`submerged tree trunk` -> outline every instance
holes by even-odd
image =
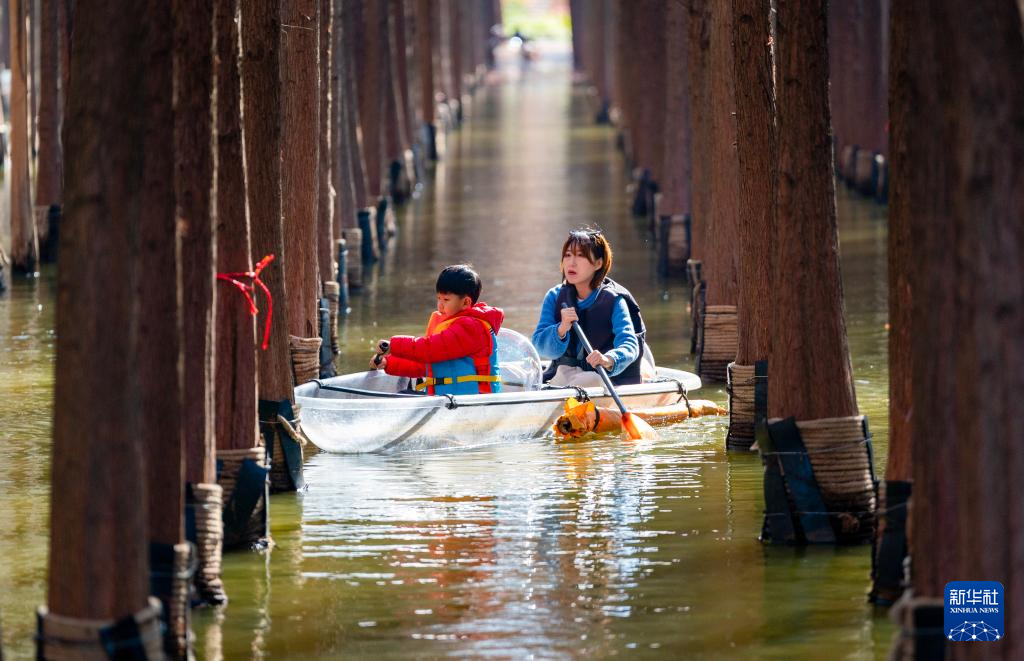
[[[38,143],[35,205],[41,210],[37,215],[37,230],[44,258],[52,260],[54,256],[45,250],[49,229],[49,207],[62,204],[63,169],[60,134],[61,120],[59,97],[60,65],[58,6],[62,0],[42,0],[40,34],[41,40],[38,127]]]
[[[211,196],[213,176],[212,130],[213,36],[213,8],[211,3],[200,0],[175,0],[173,7],[175,22],[175,185],[178,221],[183,234],[181,254],[184,373],[183,392],[183,419],[186,453],[186,481],[194,484],[215,482],[215,448],[213,414],[214,290],[215,250]]]
[[[356,122],[353,116],[353,107],[356,103],[354,90],[350,88],[352,63],[349,45],[351,38],[345,30],[343,2],[335,2],[332,26],[332,69],[331,73],[333,98],[331,106],[332,128],[331,138],[334,155],[334,165],[331,176],[336,195],[334,228],[339,238],[342,230],[356,226],[356,178],[353,161],[358,157],[357,147],[358,141]]]
[[[775,255],[775,308],[769,388],[769,412],[772,417],[795,416],[799,421],[857,415],[848,348],[839,265],[828,94],[828,62],[825,0],[779,0],[776,34],[778,84],[777,93],[779,170],[777,241]]]
[[[216,40],[216,217],[217,271],[224,273],[243,273],[251,270],[253,260],[250,250],[250,227],[246,199],[246,186],[243,156],[239,59],[238,0],[217,0],[215,20]],[[256,445],[257,433],[255,324],[244,296],[236,288],[225,282],[217,282],[215,373],[215,436],[218,449],[248,449]],[[267,302],[259,292],[254,299],[260,309],[267,308]]]
[[[367,207],[370,203],[369,185],[366,172],[366,159],[360,120],[361,97],[363,93],[360,77],[357,73],[360,62],[358,55],[361,41],[365,36],[358,0],[342,3],[342,43],[344,50],[343,60],[345,76],[343,82],[345,89],[344,97],[349,156],[354,192],[354,201],[356,209]],[[354,215],[349,222],[355,227],[356,220]]]
[[[691,167],[690,99],[688,93],[688,26],[689,16],[685,0],[666,0],[665,15],[665,135],[657,137],[664,140],[664,165],[660,188],[662,193],[660,215],[665,216],[685,215],[691,212],[691,191],[690,187]],[[603,61],[603,48],[597,54],[596,61]]]
[[[279,0],[249,0],[241,5],[243,124],[248,199],[252,236],[252,253],[254,261],[273,254],[276,260],[263,272],[262,279],[270,291],[273,301],[273,320],[267,350],[260,354],[258,365],[260,400],[279,401],[292,398],[293,382],[288,342],[289,301],[286,295],[285,262],[283,228],[281,187],[281,89],[279,84],[281,27]],[[256,327],[264,329],[270,305],[262,305]]]
[[[732,36],[732,0],[718,0],[714,5],[711,14],[709,61],[710,157],[709,179],[708,183],[710,203],[705,228],[710,230],[705,236],[704,277],[707,282],[707,305],[736,305],[738,301],[739,244],[738,213],[739,177],[736,147],[737,136],[735,110],[736,93],[733,67]]]
[[[383,192],[382,180],[383,166],[383,141],[384,99],[386,89],[381,79],[383,51],[380,40],[382,20],[386,31],[386,10],[379,2],[355,0],[352,4],[361,7],[361,23],[355,27],[361,33],[356,38],[357,49],[355,62],[359,73],[358,93],[359,103],[359,116],[366,171],[368,197],[360,206],[374,205]]]
[[[283,194],[284,236],[289,303],[288,329],[291,335],[304,338],[319,337],[319,317],[318,312],[320,285],[318,277],[317,250],[317,226],[319,141],[317,136],[319,123],[318,22],[318,0],[283,0],[281,13],[282,33],[281,81],[282,87],[282,157],[281,186]]]
[[[688,75],[689,81],[692,137],[691,152],[692,229],[691,234],[691,254],[694,259],[703,259],[707,251],[705,240],[710,219],[710,174],[711,160],[710,115],[712,111],[710,100],[710,77],[711,11],[707,0],[689,0],[689,28]]]
[[[332,184],[332,172],[336,168],[335,157],[336,153],[332,148],[334,126],[332,122],[332,68],[331,63],[332,43],[332,21],[331,0],[319,0],[320,29],[319,34],[319,113],[318,117],[319,151],[318,193],[317,212],[317,256],[321,281],[334,281],[336,277],[334,266],[334,232],[335,194]]]
[[[739,168],[738,220],[739,286],[737,364],[746,365],[768,359],[771,345],[774,290],[772,279],[772,256],[775,242],[777,161],[774,91],[772,76],[770,9],[770,0],[733,0],[733,31],[737,134],[737,153]]]
[[[433,46],[436,42],[434,15],[436,11],[436,5],[430,0],[415,0],[416,4],[417,36],[417,57],[419,64],[420,97],[422,120],[425,124],[431,125],[435,124],[435,92],[436,50]]]
[[[39,257],[39,244],[31,199],[29,125],[30,121],[28,91],[28,55],[29,41],[25,30],[24,9],[24,0],[9,0],[10,22],[11,70],[9,134],[11,159],[10,186],[11,257],[13,269],[30,274],[37,269]]]
[[[54,411],[48,602],[51,613],[78,618],[119,619],[145,607],[149,591],[146,499],[153,490],[147,477],[146,450],[165,438],[145,434],[142,382],[165,387],[166,410],[177,413],[176,271],[173,259],[175,240],[173,196],[172,191],[169,16],[136,12],[134,4],[112,0],[80,0],[72,79],[66,118],[67,172],[67,220],[60,238],[62,266],[59,270]],[[151,347],[169,358],[170,371],[158,375],[137,361],[142,343],[157,339],[141,332],[144,320],[138,317],[141,285],[160,285],[149,288],[156,299],[171,298],[172,306],[147,324],[168,328],[168,344]],[[138,241],[153,224],[165,229],[156,247],[171,265],[171,272],[139,270]],[[155,78],[164,83],[165,101],[139,93]],[[146,186],[158,176],[159,196]],[[162,468],[173,476],[174,464]],[[147,147],[162,146],[154,155]]]
[[[1005,592],[999,604],[1017,604],[1024,594],[1020,531],[1024,528],[1024,431],[1017,412],[1024,393],[1024,86],[1020,65],[1024,58],[1019,5],[1013,0],[982,0],[967,4],[945,0],[927,5],[894,3],[892,18],[893,46],[906,65],[892,80],[891,106],[894,142],[894,192],[908,197],[893,209],[913,237],[910,280],[914,305],[910,322],[913,387],[913,491],[911,515],[912,586],[915,596],[941,599],[947,580],[999,580]],[[1024,655],[1024,641],[1012,634],[983,648],[966,645],[954,651],[957,658],[1016,659]],[[1005,633],[1024,628],[1024,608],[1005,607]]]

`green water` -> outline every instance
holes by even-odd
[[[763,508],[758,457],[724,453],[725,418],[696,420],[664,430],[656,443],[626,444],[614,438],[567,446],[541,440],[465,451],[393,456],[309,456],[306,493],[272,497],[272,532],[278,546],[269,554],[237,553],[225,557],[225,580],[231,603],[224,609],[193,614],[200,658],[298,658],[567,657],[599,654],[659,657],[877,658],[885,655],[894,628],[867,604],[869,548],[767,548],[757,542]],[[422,195],[399,214],[400,236],[359,295],[341,329],[344,371],[363,370],[373,340],[400,332],[419,333],[433,307],[433,279],[442,264],[471,260],[484,276],[484,300],[506,309],[506,325],[529,334],[543,294],[558,279],[558,251],[567,229],[588,221],[604,226],[616,249],[614,276],[633,290],[643,306],[658,363],[691,370],[686,291],[679,281],[658,279],[646,234],[627,213],[624,172],[609,129],[591,125],[592,110],[580,89],[572,87],[564,60],[521,73],[512,69],[503,81],[478,91],[464,127],[448,137],[447,157]],[[45,600],[55,280],[46,271],[38,280],[19,280],[0,300],[0,602],[4,652],[13,659],[32,655],[33,609]],[[839,193],[841,243],[851,348],[861,411],[870,416],[879,468],[884,465],[887,436],[886,306],[884,209]],[[725,403],[723,388],[708,387],[701,395]]]

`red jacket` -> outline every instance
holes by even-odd
[[[427,364],[467,357],[473,358],[475,362],[489,360],[491,348],[490,331],[476,319],[486,321],[497,335],[505,313],[499,308],[491,307],[481,301],[473,306],[453,316],[454,321],[447,328],[433,335],[418,337],[400,335],[390,338],[390,350],[385,369],[387,374],[412,378],[425,377]],[[432,316],[441,317],[436,311]]]

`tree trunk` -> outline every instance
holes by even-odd
[[[336,153],[332,148],[332,137],[334,126],[331,121],[332,115],[332,104],[331,93],[333,81],[331,63],[332,0],[319,0],[320,25],[319,38],[319,120],[318,124],[319,144],[319,168],[317,213],[318,223],[317,253],[320,276],[322,281],[333,281],[337,278],[334,267],[334,217],[335,209],[334,200],[335,194],[332,188],[332,174],[336,166],[334,162]]]
[[[450,100],[458,102],[461,109],[463,91],[462,78],[464,54],[462,50],[462,20],[463,8],[461,3],[457,0],[448,0],[446,19],[448,24],[448,46],[450,85]]]
[[[404,149],[402,136],[404,132],[403,119],[400,109],[400,93],[396,76],[396,54],[394,42],[396,30],[392,8],[394,0],[385,0],[379,9],[382,26],[380,33],[380,74],[377,80],[379,85],[383,86],[384,97],[383,101],[384,167],[390,171],[391,164],[404,159]],[[385,185],[385,191],[394,196],[395,192],[389,186]]]
[[[216,146],[216,218],[217,270],[226,273],[243,273],[252,270],[249,220],[246,203],[246,187],[242,140],[239,30],[237,20],[239,0],[218,0],[216,7]],[[245,298],[236,288],[225,282],[217,282],[215,373],[215,436],[218,449],[251,449],[257,442],[256,371],[256,327]],[[255,301],[260,310],[268,306],[261,294],[256,294]]]
[[[694,259],[703,259],[707,251],[705,240],[710,219],[710,207],[711,125],[710,80],[711,10],[708,0],[688,0],[690,13],[688,63],[692,135],[691,152],[692,228],[691,233],[691,254]]]
[[[1024,83],[1019,70],[1024,57],[1020,8],[1014,0],[982,0],[967,4],[947,0],[923,6],[913,3],[893,4],[892,29],[895,65],[891,96],[894,192],[906,198],[893,209],[913,237],[910,281],[914,304],[910,324],[913,389],[913,490],[911,544],[914,596],[941,598],[947,580],[999,580],[1005,592],[1000,604],[1016,604],[1024,597],[1021,544],[1024,461],[1024,429],[1019,422],[1019,403],[1024,396]],[[998,642],[949,650],[957,658],[1015,659],[1024,656],[1024,640],[1010,634]],[[1017,632],[1024,626],[1024,609],[1005,607],[1005,632]]]
[[[585,13],[589,11],[589,7],[584,6],[583,0],[569,0],[569,5],[571,29],[571,37],[573,72],[584,72],[587,59],[583,51],[590,35],[585,35],[584,20]]]
[[[342,229],[356,227],[356,181],[353,169],[353,159],[357,157],[356,147],[358,143],[352,107],[355,103],[354,93],[350,88],[351,77],[349,72],[352,62],[348,53],[351,39],[345,32],[342,2],[335,2],[332,26],[332,69],[331,73],[333,98],[331,106],[332,128],[331,136],[334,165],[331,175],[336,195],[334,229],[338,238]]]
[[[355,61],[359,74],[358,94],[359,102],[359,116],[365,160],[368,198],[359,206],[373,205],[383,192],[382,182],[383,158],[382,122],[384,117],[384,100],[386,88],[381,81],[383,51],[380,41],[382,20],[386,32],[386,13],[377,1],[353,0],[352,4],[361,10],[361,25],[356,26],[360,32],[356,39],[357,52]]]
[[[691,193],[690,189],[691,165],[690,100],[688,94],[688,25],[689,17],[685,0],[666,0],[665,15],[665,135],[657,137],[664,140],[664,164],[660,188],[662,193],[660,215],[665,216],[685,215],[691,212]]]
[[[433,45],[437,42],[434,28],[435,22],[436,5],[430,0],[415,0],[416,4],[417,40],[417,57],[419,64],[419,74],[422,121],[426,124],[431,125],[435,124],[435,90],[436,50]]]
[[[736,362],[744,366],[768,359],[771,345],[774,291],[771,258],[775,243],[777,160],[774,91],[772,76],[770,9],[770,0],[733,0],[733,32],[739,186],[738,207],[739,269],[738,342]]]
[[[49,231],[48,207],[62,204],[63,167],[60,134],[61,118],[59,98],[60,67],[58,6],[62,0],[42,0],[40,34],[41,42],[38,131],[39,135],[36,180],[36,205],[44,211],[38,215],[37,231],[41,245],[45,245]],[[46,254],[47,259],[52,259],[54,255]]]
[[[281,37],[280,0],[248,0],[241,4],[243,129],[245,152],[247,193],[252,235],[252,253],[254,261],[273,254],[276,259],[263,273],[262,279],[271,293],[273,304],[273,322],[267,350],[262,352],[258,363],[260,399],[271,401],[291,399],[293,395],[293,382],[288,341],[289,300],[286,296],[286,288],[281,189],[281,98],[279,57]],[[261,305],[256,328],[264,329],[270,305]]]
[[[10,205],[11,240],[12,251],[10,256],[14,270],[28,273],[36,272],[39,256],[39,245],[32,205],[29,166],[29,149],[28,50],[29,46],[25,26],[23,0],[9,0],[11,59],[10,116],[9,120],[11,164]]]
[[[723,0],[715,3],[711,13],[711,28],[709,57],[710,148],[709,192],[710,202],[705,228],[710,230],[705,236],[707,248],[703,256],[708,305],[736,305],[738,301],[739,243],[738,215],[739,169],[736,148],[737,134],[735,113],[736,101],[732,45],[732,0]]]
[[[839,265],[828,94],[828,60],[825,0],[778,0],[776,37],[778,81],[777,96],[779,165],[777,241],[775,255],[775,308],[769,388],[769,414],[773,417],[796,417],[799,421],[857,415],[857,409],[848,350]]]
[[[215,462],[213,373],[214,345],[213,337],[215,261],[211,191],[213,180],[212,129],[213,37],[213,8],[211,3],[200,0],[175,0],[173,7],[175,22],[175,186],[178,220],[183,233],[181,255],[184,375],[183,392],[183,419],[186,453],[186,481],[194,484],[215,482]]]
[[[281,79],[282,89],[282,156],[281,187],[283,192],[285,264],[289,301],[288,329],[291,335],[304,338],[319,337],[319,293],[322,289],[318,278],[317,245],[318,173],[319,151],[318,129],[319,125],[318,42],[318,0],[283,0],[281,7],[282,37]]]
[[[667,0],[640,0],[631,6],[631,11],[638,13],[639,41],[634,44],[638,70],[644,72],[639,78],[639,97],[640,113],[636,133],[643,160],[638,164],[650,171],[652,179],[660,185],[662,181],[665,152],[666,86],[666,51],[665,10]]]
[[[171,148],[169,15],[164,23],[155,15],[135,11],[134,2],[81,0],[71,90],[67,112],[67,221],[61,235],[62,265],[58,272],[58,302],[54,410],[48,602],[51,613],[77,618],[118,619],[145,607],[149,591],[146,498],[146,448],[163,439],[143,434],[140,383],[157,376],[136,362],[143,337],[137,334],[146,320],[137,317],[140,280],[152,285],[154,297],[173,299],[176,293]],[[171,272],[139,271],[138,233],[155,222],[166,229],[157,249],[171,256]],[[152,347],[161,354],[177,356],[176,309],[173,305],[151,323],[170,329],[169,344]],[[173,367],[161,376],[168,408],[176,410],[177,374]],[[163,101],[140,94],[154,77],[166,83]],[[145,186],[159,170],[163,178],[159,197]],[[153,154],[145,148],[162,142],[163,150]]]
[[[405,13],[405,2],[401,0],[391,0],[391,6],[393,25],[393,56],[392,72],[396,89],[396,100],[398,104],[399,123],[402,131],[401,135],[402,151],[411,147],[414,141],[414,132],[416,125],[411,96],[411,91],[408,53],[411,43],[407,38],[411,27]]]
[[[360,121],[360,107],[362,91],[359,78],[356,71],[360,64],[358,48],[364,36],[364,28],[358,0],[342,2],[342,34],[345,93],[344,97],[349,156],[354,194],[355,208],[364,208],[370,204],[369,185],[366,173],[366,160]],[[354,214],[347,220],[353,228],[356,224],[356,218]]]

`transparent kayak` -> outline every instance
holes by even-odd
[[[374,371],[349,374],[304,384],[295,389],[296,402],[301,406],[302,428],[310,440],[324,451],[336,453],[411,452],[474,446],[531,439],[545,435],[562,412],[565,399],[578,395],[575,388],[538,388],[536,383],[518,383],[513,379],[506,380],[501,393],[458,396],[432,396],[410,393],[411,380]],[[649,407],[673,404],[681,400],[684,394],[701,388],[700,378],[693,373],[658,367],[656,378],[641,384],[622,386],[617,390],[627,407]],[[614,402],[600,386],[584,390],[600,406],[614,406]],[[502,363],[503,374],[511,371]]]

